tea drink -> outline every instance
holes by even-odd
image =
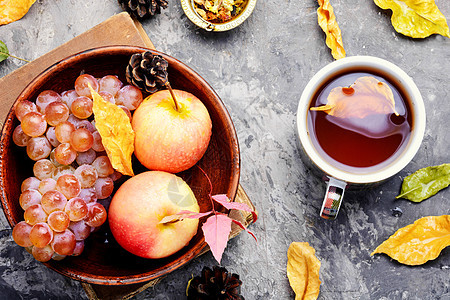
[[[363,72],[350,72],[331,79],[317,92],[311,101],[307,119],[308,132],[312,143],[321,156],[329,163],[344,171],[361,174],[379,170],[393,161],[399,156],[406,145],[411,133],[413,122],[410,104],[399,89],[380,75]],[[366,107],[358,107],[358,102],[353,100],[353,107],[346,107],[350,111],[358,111],[357,116],[353,114],[346,116],[337,116],[325,111],[315,111],[310,108],[325,106],[329,102],[328,98],[333,89],[342,88],[342,93],[350,97],[357,97],[352,88],[355,82],[369,77],[379,84],[386,84],[392,92],[394,103],[392,112],[380,113],[366,112]],[[363,96],[370,98],[376,103],[384,100],[375,98],[383,96],[367,88]]]

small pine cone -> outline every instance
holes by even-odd
[[[118,0],[119,4],[121,5],[122,9],[126,11],[140,20],[143,20],[147,18],[156,14],[161,14],[161,8],[167,8],[168,4],[168,0]]]
[[[143,53],[136,53],[131,57],[126,69],[126,76],[128,83],[133,85],[146,92],[153,93],[164,87],[168,81],[168,75],[167,71],[168,63],[161,55],[154,55],[148,51]]]
[[[190,282],[187,291],[187,300],[244,300],[244,297],[240,295],[240,287],[242,283],[237,274],[229,274],[227,270],[223,267],[214,266],[212,271],[209,267],[204,267],[201,273],[201,276],[194,277]]]

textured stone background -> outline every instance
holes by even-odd
[[[325,36],[317,24],[316,0],[260,0],[252,16],[237,29],[223,33],[209,33],[196,28],[185,16],[178,1],[172,0],[162,14],[142,23],[157,49],[175,57],[192,67],[208,81],[222,98],[233,119],[240,142],[242,169],[240,182],[258,209],[260,220],[251,227],[259,240],[257,245],[249,235],[243,234],[229,242],[221,263],[231,271],[239,273],[243,281],[242,293],[246,299],[294,299],[286,276],[287,248],[292,241],[305,241],[312,245],[322,263],[320,274],[322,282],[319,299],[450,299],[450,248],[444,249],[438,259],[416,267],[404,266],[383,255],[369,256],[372,251],[399,228],[408,225],[423,216],[449,214],[450,193],[448,189],[419,204],[396,199],[403,177],[422,167],[448,162],[450,98],[450,39],[435,35],[422,40],[408,38],[396,33],[390,23],[390,12],[381,10],[371,1],[332,0],[342,33],[347,55],[369,55],[381,57],[398,65],[413,78],[422,93],[427,111],[427,127],[423,144],[415,158],[404,170],[384,185],[367,192],[348,192],[337,221],[325,221],[318,216],[325,186],[310,174],[300,159],[296,138],[296,116],[297,104],[302,90],[314,73],[333,60],[325,43]],[[7,44],[11,53],[32,60],[121,11],[115,0],[78,1],[70,0],[37,1],[22,20],[0,27],[0,39]],[[0,214],[0,299],[75,299],[86,298],[81,285],[44,267],[13,242],[10,228],[4,216]],[[135,299],[183,299],[186,283],[192,274],[199,274],[202,267],[216,265],[210,253],[163,279],[160,284],[138,295]],[[0,77],[22,66],[19,60],[9,59],[0,64]],[[450,1],[435,0],[441,11],[450,21]],[[392,216],[392,211],[396,206],[404,210],[401,217]]]

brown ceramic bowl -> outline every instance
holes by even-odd
[[[153,260],[140,258],[125,251],[114,240],[106,222],[99,231],[95,232],[87,239],[83,253],[77,257],[67,257],[60,261],[51,261],[44,264],[50,268],[73,279],[95,284],[111,285],[130,284],[148,281],[166,274],[182,266],[197,256],[205,248],[206,244],[200,226],[198,232],[188,245],[174,255],[163,259]],[[211,116],[213,127],[211,140],[207,151],[198,164],[209,176],[213,184],[213,194],[226,194],[233,200],[237,192],[240,172],[240,160],[237,136],[231,119],[224,105],[219,97],[203,78],[180,61],[157,51],[151,51],[162,56],[169,62],[168,75],[173,88],[185,90],[197,96],[206,106]],[[34,79],[19,96],[16,102],[24,99],[35,100],[38,94],[44,90],[51,89],[60,93],[65,90],[72,89],[76,78],[83,72],[99,77],[110,74],[118,75],[122,81],[126,82],[124,76],[126,64],[132,54],[150,49],[125,46],[113,46],[88,50],[69,57],[50,67]],[[27,157],[25,149],[15,145],[12,140],[12,132],[19,123],[14,114],[14,105],[11,109],[2,129],[0,155],[0,184],[1,200],[4,212],[12,227],[23,219],[23,211],[19,204],[20,188],[22,180],[33,175],[32,169],[33,161]],[[199,167],[195,166],[179,174],[189,184],[197,198],[202,212],[212,209],[208,197],[209,185]],[[136,173],[146,170],[135,160],[133,164]]]

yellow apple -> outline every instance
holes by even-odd
[[[177,173],[188,169],[197,163],[203,156],[208,146],[211,135],[212,123],[208,111],[202,102],[196,97],[190,93],[179,90],[173,90],[178,104],[178,111],[176,108],[170,93],[167,89],[155,93],[145,99],[136,110],[133,116],[132,123],[133,130],[135,131],[135,148],[134,153],[140,162],[149,169]]]
[[[198,219],[186,219],[172,223],[159,224],[164,217],[175,214],[183,210],[188,210],[194,212],[199,212],[199,207],[196,199],[191,189],[183,179],[171,173],[159,171],[147,171],[131,178],[122,184],[115,194],[111,202],[108,215],[111,231],[117,242],[126,250],[140,257],[155,259],[169,256],[186,246],[197,232],[198,226]]]

